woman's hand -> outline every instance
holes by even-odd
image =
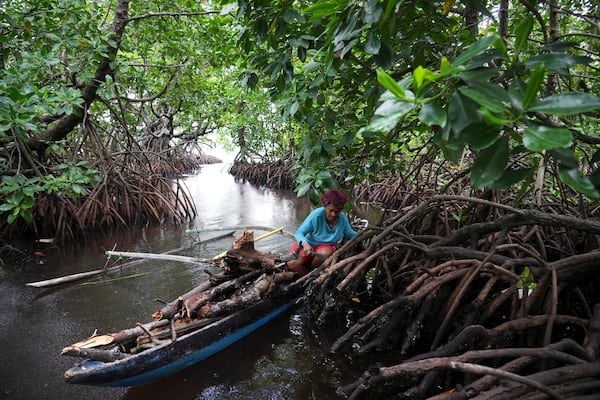
[[[313,250],[311,245],[307,243],[303,243],[303,255],[307,256],[311,255]]]

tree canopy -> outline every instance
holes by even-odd
[[[417,159],[438,160],[470,175],[471,189],[519,190],[529,202],[539,202],[545,192],[556,195],[556,187],[595,202],[600,196],[596,129],[600,106],[598,75],[599,59],[599,6],[593,1],[553,0],[537,6],[525,0],[405,1],[302,1],[172,2],[85,1],[81,0],[8,1],[1,6],[0,35],[0,167],[3,171],[0,209],[6,216],[2,231],[17,223],[35,223],[42,197],[69,199],[78,210],[99,188],[120,187],[104,198],[122,198],[132,185],[128,173],[161,177],[175,160],[189,160],[174,169],[195,166],[189,158],[209,151],[215,140],[242,144],[240,155],[252,159],[273,159],[287,155],[291,141],[300,144],[296,152],[297,194],[317,198],[320,191],[331,185],[351,186],[392,175],[411,180],[418,180],[419,170],[409,166]],[[154,204],[146,209],[146,218],[161,220],[165,214]],[[113,219],[126,224],[134,217],[114,206]],[[167,214],[181,207],[175,196],[167,201]],[[186,201],[181,219],[194,211]],[[162,186],[149,179],[150,188]]]
[[[599,184],[595,165],[597,136],[595,129],[600,101],[598,97],[598,6],[589,2],[552,1],[538,8],[526,1],[418,1],[320,1],[303,4],[296,3],[240,2],[240,12],[251,29],[242,36],[242,42],[262,74],[268,73],[265,82],[283,106],[283,114],[320,127],[306,132],[302,154],[304,164],[327,169],[330,161],[338,160],[355,180],[384,171],[392,173],[403,168],[403,160],[422,152],[432,151],[449,161],[469,170],[473,189],[506,189],[518,184],[535,186],[535,181],[543,183],[546,167],[559,174],[561,182],[597,201]]]

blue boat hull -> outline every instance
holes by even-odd
[[[74,367],[65,372],[65,379],[68,383],[100,386],[123,387],[142,385],[172,374],[201,361],[217,353],[261,327],[291,308],[299,295],[298,290],[287,290],[279,295],[270,297],[254,305],[232,314],[190,333],[183,335],[173,342],[169,342],[113,362],[106,362],[91,360],[85,360]]]

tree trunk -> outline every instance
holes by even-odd
[[[114,72],[111,65],[115,60],[124,31],[128,21],[128,0],[118,0],[114,18],[111,30],[113,34],[112,39],[116,44],[115,48],[109,45],[107,51],[107,56],[105,56],[97,67],[93,78],[89,79],[81,91],[81,96],[84,101],[83,108],[77,113],[65,115],[55,122],[38,137],[32,137],[28,140],[27,144],[30,149],[35,151],[42,152],[48,147],[48,144],[64,139],[75,127],[83,121],[89,107],[96,98],[97,91],[101,83],[105,82],[107,75],[112,75]]]

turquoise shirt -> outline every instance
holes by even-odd
[[[312,247],[316,247],[317,245],[326,243],[331,244],[337,243],[344,239],[350,239],[358,234],[350,225],[348,218],[344,213],[340,213],[336,225],[332,228],[327,224],[324,207],[319,207],[311,212],[298,229],[295,234],[295,238],[297,242],[309,243]]]

